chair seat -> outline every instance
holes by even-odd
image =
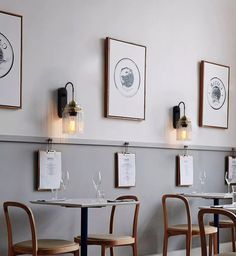
[[[225,253],[216,254],[219,256],[236,256],[236,252],[227,252]],[[216,255],[215,254],[215,256],[216,256]]]
[[[100,245],[100,244],[116,246],[123,245],[134,244],[135,240],[133,237],[129,236],[118,236],[111,234],[90,234],[92,235],[88,235],[88,244],[93,245]],[[80,243],[81,239],[80,235],[79,237],[78,235],[75,239],[76,242]]]
[[[220,220],[219,223],[219,228],[227,228],[234,227],[234,225],[232,221],[228,219],[224,220]],[[212,226],[214,226],[214,222],[212,220],[209,224]]]
[[[54,239],[41,239],[39,240],[38,241],[38,254],[49,254],[62,253],[71,252],[75,251],[79,249],[79,244],[76,243],[71,241],[66,240]],[[20,253],[24,252],[25,253],[30,253],[32,250],[32,242],[31,240],[27,240],[27,241],[20,242],[15,244],[14,247],[14,251]]]
[[[188,225],[186,224],[182,224],[178,225],[171,226],[167,229],[170,231],[181,232],[183,232],[183,233],[188,231]],[[205,231],[206,235],[213,234],[213,233],[217,233],[217,228],[209,225],[205,225]],[[200,230],[198,225],[192,225],[192,234],[194,235],[198,235],[200,234]]]

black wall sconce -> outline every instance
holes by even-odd
[[[83,114],[83,110],[76,102],[74,96],[74,86],[72,82],[68,82],[64,87],[58,89],[58,116],[63,119],[62,120],[63,129],[63,133],[71,134],[82,133],[83,131],[84,125]],[[67,101],[67,86],[71,84],[72,92],[72,99],[68,104]]]
[[[176,139],[179,140],[191,140],[192,133],[192,129],[191,120],[186,117],[185,112],[185,104],[182,100],[178,105],[173,107],[173,126],[176,130]],[[181,118],[180,116],[181,112],[180,111],[180,105],[182,104],[184,108],[184,114]]]

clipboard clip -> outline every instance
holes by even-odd
[[[53,142],[52,138],[48,138],[47,141],[47,147],[46,151],[49,152],[54,152],[56,151],[52,149],[52,140]]]
[[[183,151],[184,155],[184,156],[188,156],[188,146],[186,145],[184,145],[184,153]]]
[[[124,145],[124,150],[123,154],[126,155],[124,154],[129,154],[128,149],[129,151],[129,142],[125,142]]]
[[[232,148],[231,155],[232,158],[236,158],[236,155],[235,148]]]

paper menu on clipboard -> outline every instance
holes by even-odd
[[[193,185],[193,156],[187,155],[178,155],[177,158],[177,186],[189,186]]]
[[[59,189],[60,187],[61,178],[62,174],[61,163],[61,152],[51,151],[39,151],[38,160],[39,165],[38,182],[38,190]]]
[[[228,177],[231,178],[231,183],[236,183],[236,157],[228,156],[228,165],[227,163],[228,169]]]
[[[135,154],[131,153],[116,153],[117,161],[117,172],[116,183],[116,187],[130,187],[135,186],[135,177],[136,173],[135,166]]]

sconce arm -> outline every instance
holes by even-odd
[[[179,108],[182,103],[184,107],[184,117],[185,115],[185,104],[182,100],[178,105]]]
[[[74,86],[72,82],[67,82],[66,86],[65,84],[65,90],[69,84],[70,86],[71,84],[72,90],[72,98],[73,102],[75,98],[74,97]]]

